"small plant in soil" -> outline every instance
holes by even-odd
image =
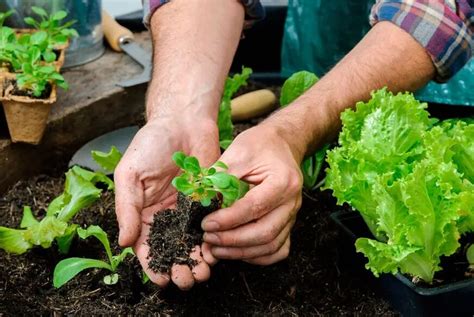
[[[0,248],[10,253],[17,254],[21,254],[26,252],[35,246],[40,246],[44,248],[49,248],[56,241],[58,248],[61,253],[67,253],[69,249],[76,232],[77,225],[68,222],[81,210],[90,206],[100,197],[102,190],[96,186],[99,183],[105,184],[109,189],[113,189],[114,184],[109,178],[102,174],[91,172],[75,166],[66,173],[66,179],[64,192],[53,200],[47,208],[46,216],[40,220],[36,219],[28,205],[24,207],[23,217],[19,229],[0,227]]]
[[[302,71],[295,73],[285,81],[281,89],[280,102],[281,107],[285,107],[294,101],[303,94],[315,84],[316,84],[319,79],[315,74],[307,71]],[[301,165],[301,169],[303,176],[303,185],[305,189],[310,191],[319,188],[324,183],[324,179],[318,183],[318,179],[324,162],[329,145],[324,145],[320,150],[305,159],[304,160]]]
[[[245,195],[249,188],[248,184],[227,173],[227,166],[222,162],[217,162],[209,168],[201,167],[196,157],[188,156],[181,152],[173,154],[173,160],[182,171],[181,175],[175,178],[172,183],[178,191],[177,204],[176,209],[161,210],[155,214],[147,243],[150,247],[149,256],[149,267],[155,272],[168,272],[173,264],[186,264],[191,267],[197,264],[189,256],[195,246],[202,243],[202,236],[201,221],[205,216],[221,207],[227,207],[231,205],[237,200]]]
[[[91,236],[92,236],[99,240],[104,247],[108,262],[96,259],[74,257],[65,259],[59,262],[54,269],[53,281],[54,287],[59,288],[65,284],[81,272],[87,269],[95,268],[100,269],[106,269],[112,273],[103,277],[104,284],[111,285],[116,284],[119,279],[119,275],[117,272],[118,267],[128,255],[134,255],[132,248],[129,247],[124,249],[117,255],[113,255],[107,233],[101,228],[99,226],[91,225],[86,229],[78,228],[77,233],[81,239],[86,239]]]

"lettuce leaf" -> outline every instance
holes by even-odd
[[[219,136],[220,144],[221,148],[226,149],[230,145],[233,140],[233,126],[231,116],[231,100],[234,94],[243,86],[247,85],[247,81],[252,73],[252,69],[243,67],[241,74],[237,73],[232,77],[228,77],[226,80],[222,98],[220,104],[217,123],[219,131]]]
[[[114,146],[113,145],[108,153],[107,153],[99,151],[92,151],[91,154],[94,161],[106,171],[112,173],[113,173],[115,169],[122,157],[122,155],[118,149]]]
[[[363,238],[357,240],[356,248],[368,258],[367,268],[375,274],[403,272],[431,283],[436,272],[440,270],[440,260],[442,256],[450,256],[460,248],[459,239],[463,233],[474,231],[474,187],[470,174],[473,155],[473,125],[466,121],[450,121],[438,123],[436,119],[431,119],[425,105],[419,102],[409,93],[395,95],[383,89],[372,94],[372,99],[366,103],[358,103],[355,110],[346,110],[341,116],[343,127],[339,137],[339,146],[329,152],[327,160],[329,164],[327,171],[326,188],[331,189],[339,204],[348,203],[360,212],[376,240]]]

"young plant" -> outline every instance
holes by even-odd
[[[99,166],[107,172],[109,173],[113,173],[115,169],[122,157],[122,155],[118,149],[114,146],[113,145],[108,153],[99,151],[92,151],[91,153],[94,160]]]
[[[174,178],[172,184],[177,190],[185,195],[190,196],[193,200],[198,201],[204,206],[209,206],[212,200],[220,194],[222,199],[222,207],[229,207],[236,201],[245,195],[249,189],[249,185],[245,182],[240,180],[235,176],[231,175],[225,171],[229,168],[222,162],[218,161],[209,168],[201,167],[196,157],[191,156],[187,156],[182,152],[175,152],[172,158],[176,165],[181,168],[182,172],[180,176]]]
[[[124,249],[117,255],[113,255],[112,252],[107,234],[103,229],[98,226],[92,225],[86,229],[78,228],[77,233],[81,239],[86,239],[91,236],[92,236],[99,240],[104,247],[108,262],[89,258],[80,258],[76,257],[64,259],[57,264],[54,270],[53,277],[53,283],[54,287],[59,288],[65,284],[81,272],[91,268],[106,269],[112,273],[103,277],[104,284],[111,285],[118,283],[119,277],[117,270],[118,266],[123,262],[127,255],[134,255],[132,248],[128,247]]]
[[[38,62],[42,52],[34,46],[27,50],[28,57],[28,61],[21,65],[22,72],[16,74],[16,82],[19,89],[25,91],[29,92],[35,97],[41,97],[49,85],[56,85],[66,90],[70,87],[68,84],[60,73],[56,71],[55,67],[51,65],[43,65]]]
[[[0,27],[0,64],[7,64],[11,65],[14,59],[14,55],[16,47],[16,39],[14,30],[8,27]]]
[[[289,77],[282,86],[280,98],[280,103],[281,107],[285,107],[302,95],[318,81],[318,77],[313,73],[306,71],[300,71]],[[312,155],[308,157],[302,162],[301,167],[303,178],[303,185],[306,190],[315,190],[321,185],[324,180],[318,184],[317,182],[329,145],[324,145],[322,148]]]
[[[231,118],[231,100],[233,95],[243,86],[247,85],[247,81],[252,73],[252,68],[242,68],[242,72],[226,79],[225,85],[219,109],[217,126],[218,124],[220,145],[222,149],[226,149],[230,145],[233,140],[233,126]]]
[[[44,248],[49,248],[56,240],[60,253],[67,253],[76,231],[77,225],[68,223],[79,211],[92,205],[100,197],[102,190],[95,186],[99,183],[106,184],[109,190],[114,189],[114,184],[109,178],[102,174],[91,172],[75,166],[66,173],[66,179],[64,192],[52,201],[48,207],[46,215],[42,220],[37,220],[28,206],[24,206],[23,217],[19,229],[0,227],[0,248],[9,253],[18,254],[24,253],[35,246],[40,246]]]
[[[62,25],[62,21],[67,17],[67,12],[63,11],[58,11],[55,13],[50,15],[43,9],[39,7],[33,6],[32,9],[35,14],[40,18],[37,20],[31,17],[24,18],[25,23],[37,29],[38,30],[46,32],[48,36],[49,48],[53,49],[61,46],[66,44],[73,37],[77,37],[78,35],[77,31],[71,28],[70,28],[76,21],[70,21],[63,24]]]

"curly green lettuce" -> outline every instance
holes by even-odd
[[[331,189],[339,204],[348,203],[359,211],[376,239],[361,238],[356,241],[356,249],[368,258],[367,268],[375,274],[402,272],[430,283],[436,272],[440,270],[441,256],[450,256],[460,248],[459,239],[462,234],[474,231],[474,186],[472,182],[473,132],[474,125],[468,121],[448,121],[439,123],[430,117],[426,109],[427,105],[418,101],[409,93],[394,94],[383,89],[372,94],[372,99],[366,103],[359,102],[354,110],[346,110],[341,116],[343,128],[339,138],[339,146],[328,153],[329,167],[327,171],[326,188]]]

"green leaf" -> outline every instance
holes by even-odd
[[[87,181],[92,183],[94,185],[101,183],[105,185],[107,185],[107,189],[109,190],[113,190],[114,188],[114,184],[112,180],[110,178],[103,174],[98,172],[93,172],[85,169],[78,166],[73,166],[70,170],[75,174],[81,177]]]
[[[67,227],[63,235],[59,237],[55,238],[58,245],[59,252],[63,254],[65,254],[69,253],[69,250],[72,243],[76,235],[76,231],[79,225],[73,224]]]
[[[54,13],[51,18],[53,20],[59,21],[62,20],[67,17],[67,12],[63,11],[59,11],[55,13]]]
[[[78,234],[81,239],[85,239],[91,236],[93,236],[99,240],[102,244],[103,245],[108,257],[109,261],[111,264],[112,270],[116,269],[112,266],[113,260],[113,258],[111,249],[107,234],[101,227],[95,225],[91,225],[86,229],[78,228],[77,231]]]
[[[63,206],[56,217],[66,222],[70,220],[79,211],[84,208],[88,207],[98,200],[102,191],[95,187],[91,181],[86,179],[77,173],[78,169],[73,168],[66,173],[65,192],[64,190]]]
[[[314,74],[310,72],[306,71],[302,71],[295,73],[286,80],[282,87],[280,97],[280,103],[282,107],[286,106],[292,102],[300,96],[310,88],[318,81],[318,77]]]
[[[122,155],[118,149],[114,146],[112,146],[109,152],[92,151],[92,157],[97,164],[107,171],[113,173],[120,160],[122,157]]]
[[[39,222],[34,216],[30,207],[28,206],[24,206],[23,209],[23,216],[20,224],[20,228],[28,228],[39,223]]]
[[[186,157],[186,156],[183,152],[179,151],[180,152],[175,152],[172,157],[172,159],[177,166],[183,169],[184,169],[184,160]]]
[[[33,246],[26,237],[27,230],[21,230],[8,228],[0,226],[0,248],[4,250],[9,253],[18,254],[22,254],[29,250]]]
[[[119,277],[118,273],[112,273],[112,274],[104,276],[103,281],[106,285],[114,285],[118,282],[119,278]]]
[[[37,28],[39,27],[39,25],[36,21],[36,20],[30,17],[26,17],[25,19],[24,17],[24,22],[29,25],[34,27]]]
[[[55,61],[56,59],[56,54],[52,51],[48,50],[50,51],[45,51],[43,54],[43,58],[45,62],[51,63]],[[61,75],[61,79],[63,79],[62,77]],[[54,77],[52,76],[51,76],[52,78]],[[58,73],[57,75],[59,75]]]
[[[129,255],[135,256],[135,253],[134,253],[132,248],[130,247],[126,247],[128,248],[124,248],[119,255],[113,256],[112,259],[111,265],[114,271],[115,271],[118,266],[123,262],[125,258]]]
[[[53,277],[53,284],[55,288],[59,288],[65,284],[73,278],[78,274],[84,270],[92,268],[102,268],[107,270],[112,271],[111,266],[106,262],[94,259],[82,258],[73,257],[75,258],[70,258],[60,261],[56,266],[54,270]]]
[[[150,281],[150,277],[143,271],[142,272],[142,284],[146,284]]]
[[[213,184],[216,188],[220,188],[224,189],[229,187],[231,183],[231,178],[234,177],[224,172],[217,172],[213,175],[209,176],[206,177],[211,180]]]
[[[44,31],[37,31],[31,35],[30,41],[32,45],[40,45],[45,42],[48,38],[48,34]]]
[[[213,166],[213,167],[218,168],[220,168],[226,170],[228,169],[228,167],[225,163],[221,161],[218,161],[214,163]]]
[[[25,234],[26,237],[32,245],[41,246],[44,248],[50,248],[52,243],[57,237],[64,235],[68,226],[66,222],[60,220],[55,217],[49,217],[47,216],[34,226],[29,227]]]
[[[180,175],[182,176],[175,177],[172,182],[172,185],[179,191],[186,195],[188,195],[192,194],[194,190],[194,186],[190,183],[189,182],[186,176],[187,175]]]
[[[197,175],[201,172],[201,168],[199,162],[197,158],[193,156],[189,156],[185,158],[183,163],[184,167],[184,171],[185,170],[192,173],[192,174]]]
[[[37,6],[32,6],[31,8],[33,12],[42,17],[47,17],[48,15],[46,11],[44,9]]]

